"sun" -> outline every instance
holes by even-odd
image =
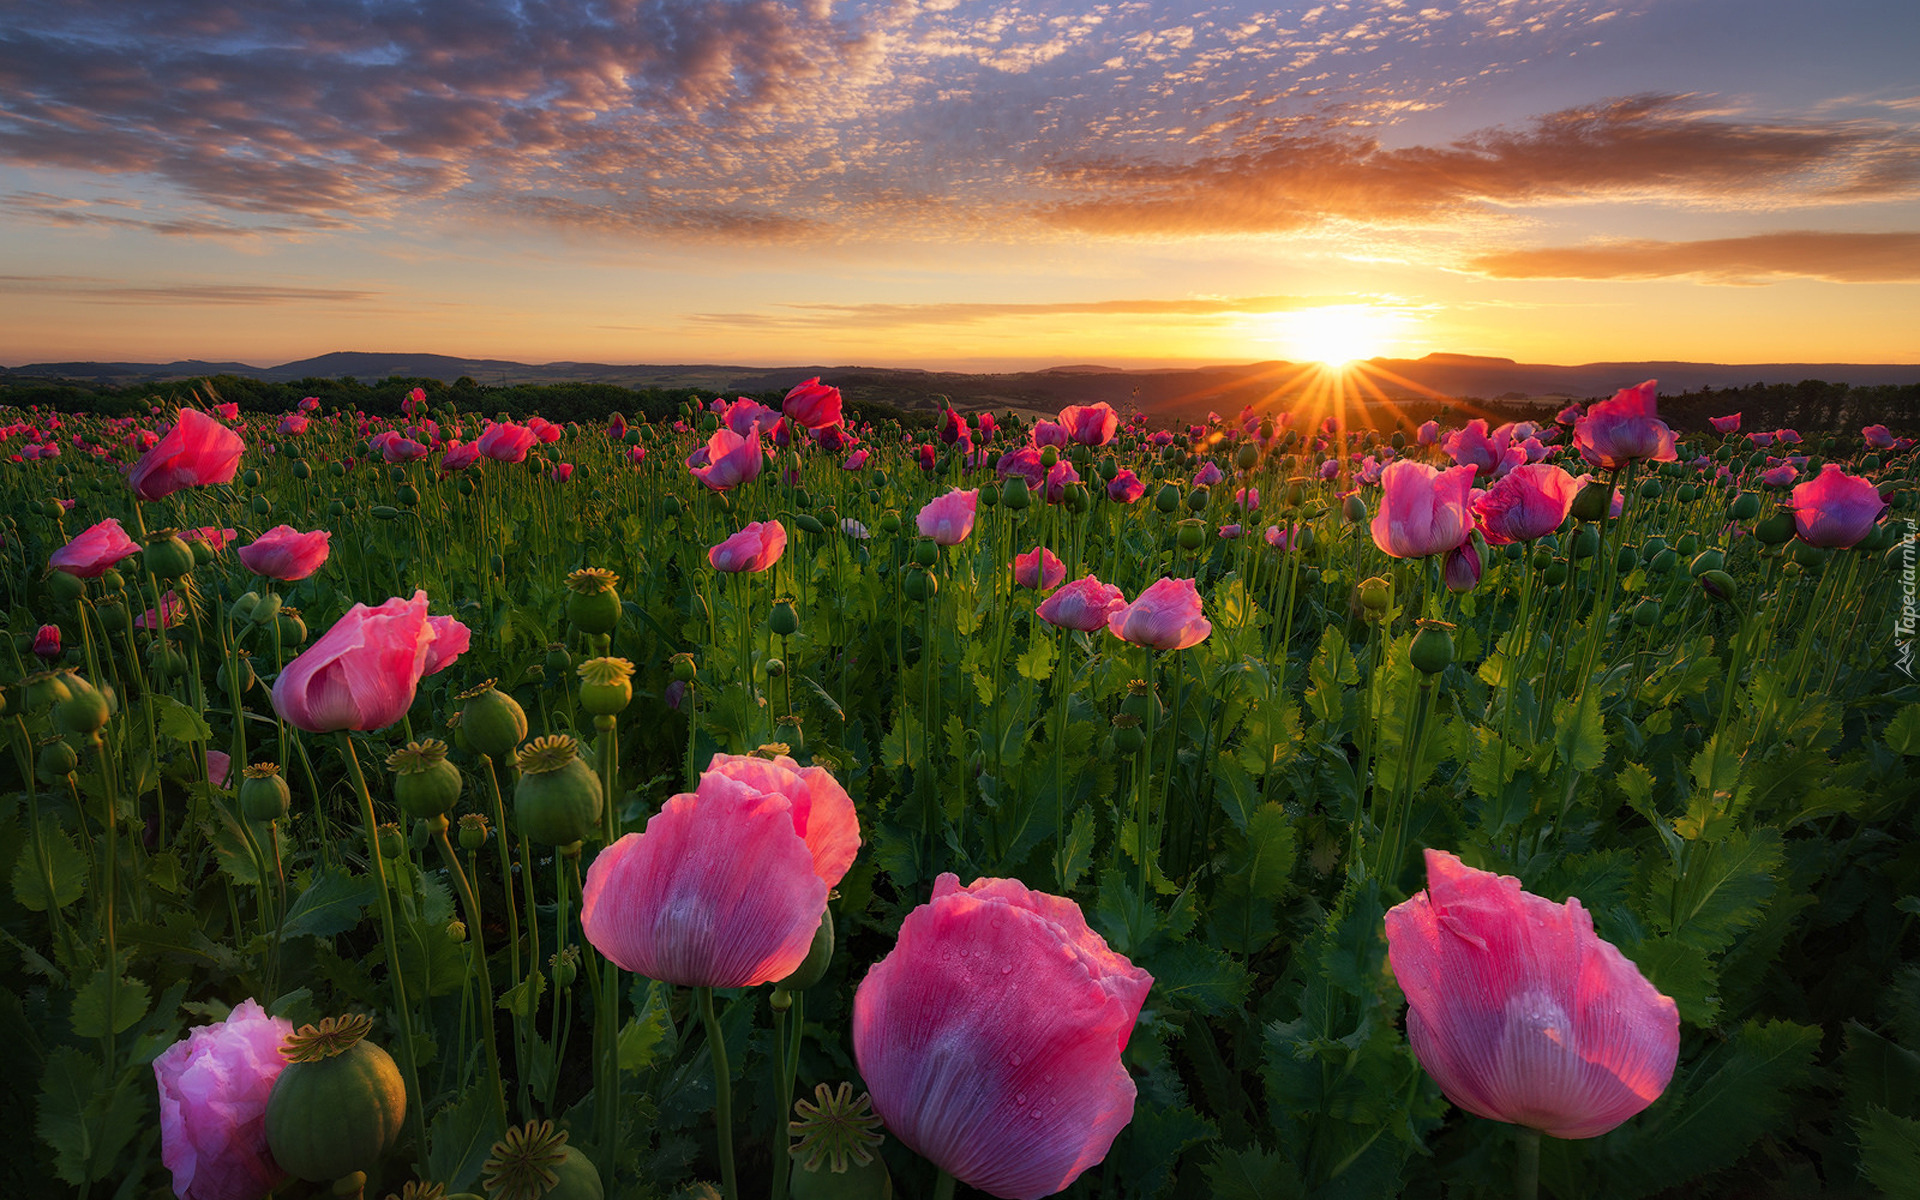
[[[1379,355],[1391,340],[1401,319],[1394,312],[1363,304],[1303,308],[1280,316],[1279,336],[1296,358],[1335,367]]]

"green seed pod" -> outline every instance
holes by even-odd
[[[1554,561],[1552,551],[1544,546],[1538,546],[1532,552],[1530,564],[1535,571],[1546,571]]]
[[[1597,525],[1583,524],[1577,531],[1573,539],[1569,555],[1575,559],[1585,559],[1595,555],[1599,548],[1599,534]]]
[[[1053,446],[1048,446],[1041,449],[1041,465],[1049,470],[1058,463],[1059,459],[1058,449]]]
[[[1657,479],[1650,478],[1642,482],[1638,490],[1639,497],[1650,501],[1660,499],[1664,493],[1664,485]]]
[[[1357,492],[1346,496],[1342,503],[1342,517],[1350,525],[1360,525],[1366,523],[1369,518],[1367,506],[1363,498]]]
[[[888,510],[880,516],[878,524],[882,532],[889,534],[899,533],[902,523],[899,514],[892,510]]]
[[[310,479],[313,473],[311,467],[304,460],[293,463],[292,472],[295,479],[303,481]]]
[[[263,596],[258,597],[257,601],[252,605],[247,619],[257,625],[264,626],[275,620],[283,605],[283,601],[279,593],[269,592]]]
[[[398,825],[393,823],[383,823],[377,827],[377,845],[382,859],[398,860],[406,856],[407,844],[405,836]]]
[[[1250,442],[1242,442],[1235,452],[1235,467],[1241,471],[1250,471],[1258,464],[1259,456],[1258,448]]]
[[[567,613],[569,621],[575,628],[590,634],[610,634],[617,624],[622,610],[617,588],[619,577],[612,572],[599,568],[586,568],[572,572],[565,582],[570,594],[567,599]]]
[[[1648,569],[1651,574],[1665,575],[1674,570],[1678,563],[1678,556],[1672,548],[1662,550],[1650,559]]]
[[[543,674],[546,679],[557,682],[572,671],[573,667],[570,653],[562,642],[549,644],[548,652],[543,665]]]
[[[21,682],[21,708],[29,713],[45,710],[67,700],[71,694],[66,681],[67,676],[54,672],[36,672]]]
[[[794,522],[797,528],[811,534],[821,534],[825,533],[825,527],[820,520],[811,513],[801,512],[794,515]]]
[[[489,680],[458,697],[463,703],[460,726],[462,733],[477,752],[497,762],[506,759],[527,736],[529,726],[525,712],[518,702],[494,686],[494,681]]]
[[[576,670],[581,680],[579,697],[582,706],[593,716],[613,716],[625,710],[632,698],[633,663],[622,658],[602,657],[583,662]]]
[[[1565,582],[1569,573],[1569,567],[1566,560],[1554,559],[1543,572],[1543,581],[1549,586],[1559,586]]]
[[[830,908],[825,912],[813,938],[806,958],[790,975],[778,983],[777,987],[791,992],[804,991],[817,984],[827,971],[835,951],[835,931],[833,914]]]
[[[1644,539],[1641,545],[1641,555],[1643,559],[1650,559],[1668,548],[1666,539],[1662,536],[1654,535]]]
[[[344,517],[348,511],[346,503],[339,499],[333,499],[328,506],[329,516],[336,519]]]
[[[931,568],[938,561],[938,547],[932,540],[923,538],[915,542],[910,558],[913,564],[923,568]]]
[[[1703,590],[1711,599],[1725,603],[1734,603],[1739,593],[1733,577],[1724,570],[1712,569],[1699,573],[1697,577]]]
[[[463,789],[463,778],[457,767],[448,760],[448,745],[436,739],[428,738],[395,751],[386,759],[389,770],[394,773],[393,786],[394,798],[402,813],[414,820],[442,817],[453,808]]]
[[[1155,493],[1154,504],[1156,509],[1163,514],[1170,514],[1178,510],[1182,501],[1182,497],[1179,487],[1172,483],[1166,483]]]
[[[597,832],[602,804],[601,780],[579,755],[578,743],[568,735],[539,736],[520,750],[517,760],[522,773],[514,792],[515,817],[523,834],[535,843],[570,848]]]
[[[63,674],[68,697],[54,704],[52,712],[54,727],[61,732],[81,736],[90,735],[106,725],[112,714],[107,696],[87,682],[76,673],[69,671]]]
[[[229,606],[229,615],[234,622],[241,623],[251,621],[252,613],[262,599],[258,592],[248,591],[235,598]]]
[[[379,520],[388,521],[396,519],[400,516],[400,510],[390,505],[379,504],[373,506],[368,510],[372,516]]]
[[[1734,500],[1729,510],[1731,518],[1736,521],[1749,521],[1754,519],[1760,511],[1760,497],[1755,493],[1743,492]]]
[[[778,658],[768,658],[764,664],[765,673],[770,678],[778,678],[784,675],[786,670],[784,661]]]
[[[1177,543],[1181,549],[1192,552],[1199,549],[1205,542],[1205,524],[1197,519],[1189,519],[1181,522],[1177,531]]]
[[[79,755],[75,748],[63,738],[54,738],[43,743],[36,757],[35,772],[39,779],[50,786],[56,786],[79,767]]]
[[[282,608],[276,619],[279,642],[282,648],[293,648],[301,646],[307,641],[308,630],[298,610],[291,608]]]
[[[1638,550],[1633,545],[1624,545],[1619,548],[1616,557],[1616,571],[1623,575],[1631,572],[1638,566],[1640,559]]]
[[[250,655],[246,650],[234,651],[238,665],[240,694],[244,696],[257,682],[257,677],[251,665]],[[231,694],[233,686],[229,668],[223,665],[216,673],[217,682],[223,694]]]
[[[421,500],[418,490],[410,484],[404,484],[396,490],[396,497],[401,505],[408,508],[417,508]]]
[[[1605,482],[1596,480],[1584,485],[1576,495],[1569,513],[1576,521],[1591,522],[1600,520],[1608,511],[1612,497],[1612,486]]]
[[[1696,580],[1709,571],[1724,569],[1725,556],[1719,549],[1710,549],[1700,551],[1689,564],[1689,572]]]
[[[677,681],[685,683],[692,683],[697,678],[697,665],[691,653],[680,653],[671,658],[673,678]]]
[[[1650,628],[1659,623],[1662,613],[1660,602],[1656,599],[1650,597],[1641,600],[1632,611],[1631,618],[1634,624],[1642,628]]]
[[[482,1169],[489,1200],[603,1200],[603,1186],[595,1168],[586,1155],[567,1142],[567,1132],[555,1130],[550,1119],[509,1129],[503,1139],[494,1143]]]
[[[277,764],[269,763],[255,763],[244,768],[238,792],[238,799],[242,814],[247,820],[262,823],[284,819],[290,808],[291,797],[289,787]]]
[[[1001,484],[1000,495],[1001,501],[1012,510],[1023,510],[1031,504],[1031,493],[1027,480],[1020,475],[1011,475]]]
[[[261,477],[257,469],[250,468],[241,473],[241,483],[248,489],[256,488],[260,485]]]
[[[1450,624],[1422,619],[1418,622],[1419,630],[1412,641],[1409,653],[1412,665],[1423,674],[1431,676],[1442,671],[1453,662],[1455,651]]]
[[[677,517],[683,510],[683,505],[678,497],[670,494],[663,498],[661,506],[663,514],[668,517]]]
[[[1691,560],[1701,549],[1699,535],[1690,532],[1681,536],[1674,547],[1680,557]]]
[[[250,506],[253,512],[257,515],[263,517],[271,515],[273,507],[269,499],[263,495],[257,495],[252,498]]]
[[[1120,755],[1130,755],[1138,753],[1146,745],[1146,738],[1139,718],[1123,712],[1114,717],[1112,723],[1114,748]]]
[[[907,571],[903,579],[903,590],[908,598],[918,602],[930,601],[938,592],[938,579],[921,568]]]
[[[1833,553],[1830,549],[1814,546],[1797,538],[1793,543],[1791,552],[1794,561],[1805,569],[1812,570],[1824,565]]]
[[[1795,537],[1796,525],[1793,513],[1782,509],[1756,522],[1754,529],[1754,537],[1764,545],[1773,546],[1781,545]]]
[[[475,813],[470,813],[460,816],[458,824],[458,837],[461,848],[468,851],[477,851],[485,845],[489,832],[485,817]]]
[[[313,1182],[326,1182],[375,1168],[398,1137],[406,1112],[406,1089],[399,1071],[385,1049],[364,1040],[373,1023],[365,1015],[323,1019],[318,1026],[306,1025],[286,1039],[281,1050],[288,1062],[271,1088],[265,1115],[266,1138],[275,1161],[293,1176]]]
[[[773,604],[768,617],[768,627],[773,634],[780,636],[790,636],[798,631],[798,619],[791,600],[779,599]]]
[[[150,536],[142,550],[142,562],[145,568],[161,580],[172,580],[188,574],[194,568],[195,562],[191,547],[171,530],[164,530]]]
[[[1389,608],[1391,600],[1391,584],[1386,578],[1375,576],[1362,581],[1358,586],[1358,594],[1362,607],[1369,612],[1377,614],[1383,613]]]
[[[345,467],[343,462],[335,461],[328,464],[327,470],[329,475],[334,478],[344,478],[345,474]]]
[[[1203,511],[1208,507],[1211,498],[1209,489],[1205,487],[1195,487],[1187,495],[1185,499],[1186,506],[1190,511],[1197,512]]]
[[[1111,454],[1107,454],[1100,459],[1097,465],[1097,472],[1102,480],[1110,483],[1116,477],[1120,470],[1118,462],[1115,456]]]

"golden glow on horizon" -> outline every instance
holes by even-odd
[[[1338,367],[1382,354],[1404,321],[1400,313],[1364,304],[1309,308],[1283,314],[1277,319],[1281,339],[1288,345],[1294,358]]]

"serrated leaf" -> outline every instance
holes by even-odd
[[[651,980],[647,986],[646,1001],[640,1012],[622,1027],[616,1043],[619,1067],[621,1071],[636,1072],[652,1067],[663,1051],[671,1049],[673,1029],[669,1007],[670,987]],[[635,993],[640,990],[636,982]]]
[[[1305,1200],[1305,1186],[1293,1164],[1282,1155],[1255,1146],[1242,1149],[1221,1149],[1204,1170],[1215,1200]]]
[[[103,965],[75,995],[72,1004],[72,1024],[75,1034],[84,1038],[99,1038],[107,1035],[109,1022],[109,1002],[111,998],[112,1034],[121,1034],[145,1017],[150,1003],[150,993],[144,981],[123,976],[113,977]]]
[[[1162,1108],[1143,1100],[1136,1105],[1133,1119],[1114,1147],[1111,1163],[1129,1183],[1129,1195],[1149,1198],[1161,1195],[1171,1184],[1181,1156],[1188,1148],[1217,1136],[1216,1127],[1187,1107]]]
[[[1244,997],[1250,981],[1247,969],[1205,942],[1181,941],[1168,950],[1150,958],[1150,973],[1154,976],[1153,993],[1171,1008],[1188,1009],[1211,1015],[1236,1007]]]
[[[351,875],[341,868],[327,868],[320,871],[289,907],[282,931],[282,938],[310,936],[330,937],[354,928],[365,916],[367,907],[378,898],[378,882],[367,875]]]
[[[1749,834],[1737,832],[1712,845],[1712,854],[1701,853],[1701,844],[1696,843],[1695,865],[1686,880],[1666,873],[1654,890],[1649,916],[1683,941],[1708,954],[1725,949],[1740,932],[1760,919],[1765,902],[1772,895],[1783,852],[1779,833],[1764,827]]]
[[[1708,956],[1695,947],[1674,938],[1655,937],[1642,940],[1622,950],[1659,992],[1674,999],[1683,1020],[1695,1026],[1707,1027],[1713,1024],[1719,1012],[1718,976]]]
[[[1560,762],[1572,771],[1583,772],[1594,770],[1604,761],[1608,741],[1599,707],[1599,688],[1585,688],[1577,705],[1570,699],[1561,703],[1555,711],[1555,746]]]
[[[42,1077],[36,1132],[55,1152],[55,1173],[64,1181],[77,1186],[110,1177],[121,1150],[140,1128],[146,1113],[146,1093],[135,1087],[104,1087],[98,1062],[76,1048],[62,1045],[49,1052]]]
[[[1049,636],[1034,636],[1030,642],[1027,650],[1018,655],[1015,661],[1017,671],[1024,678],[1043,683],[1051,677],[1056,657],[1056,652],[1053,638]]]
[[[178,700],[163,694],[156,694],[148,698],[154,706],[157,733],[187,743],[206,743],[212,740],[212,729],[201,715]]]
[[[1319,647],[1309,665],[1309,686],[1306,696],[1309,707],[1319,721],[1333,725],[1344,713],[1343,689],[1359,681],[1359,668],[1343,632],[1336,625],[1329,625],[1323,632]]]
[[[905,767],[909,745],[907,729],[908,719],[902,713],[883,737],[880,746],[880,761],[888,770],[897,771]]]
[[[546,980],[540,972],[535,970],[524,981],[504,991],[496,1005],[522,1018],[533,1017],[537,1011],[540,998],[546,988]]]
[[[1295,832],[1286,811],[1277,803],[1268,803],[1255,810],[1247,826],[1243,861],[1233,868],[1245,882],[1249,893],[1257,899],[1278,900],[1285,892],[1289,884],[1295,860]]]
[[[443,1108],[430,1124],[427,1135],[429,1168],[434,1179],[457,1191],[463,1191],[478,1179],[492,1146],[506,1132],[499,1127],[494,1106],[487,1092],[490,1084],[483,1080],[475,1082],[459,1100]]]
[[[1237,829],[1244,831],[1259,803],[1260,793],[1249,770],[1232,756],[1223,754],[1214,756],[1212,771],[1216,783],[1215,794],[1222,809]]]
[[[1067,835],[1060,848],[1060,880],[1063,893],[1070,893],[1089,865],[1095,837],[1095,828],[1091,808],[1083,806],[1075,812]]]
[[[1920,703],[1903,705],[1886,726],[1883,737],[1889,748],[1902,755],[1920,755]]]
[[[30,911],[45,912],[50,907],[64,908],[78,900],[85,891],[89,862],[64,830],[49,825],[43,827],[44,862],[30,840],[22,845],[12,873],[13,892],[18,902]]]
[[[1920,1195],[1920,1121],[1895,1115],[1878,1106],[1870,1106],[1865,1115],[1854,1124],[1859,1137],[1861,1171],[1867,1180],[1889,1197],[1910,1200]]]

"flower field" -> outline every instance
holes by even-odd
[[[1912,442],[1887,430],[1672,429],[1649,381],[1539,423],[1353,429],[1319,413],[1247,412],[1172,430],[1093,404],[1041,421],[948,411],[929,433],[853,417],[836,390],[809,379],[785,394],[570,424],[457,410],[448,390],[414,390],[392,412],[250,411],[189,395],[136,418],[0,409],[0,577],[6,616],[0,763],[0,1034],[15,1051],[0,1182],[11,1195],[258,1197],[1122,1197],[1771,1196],[1909,1194],[1920,1165],[1920,880]]]

